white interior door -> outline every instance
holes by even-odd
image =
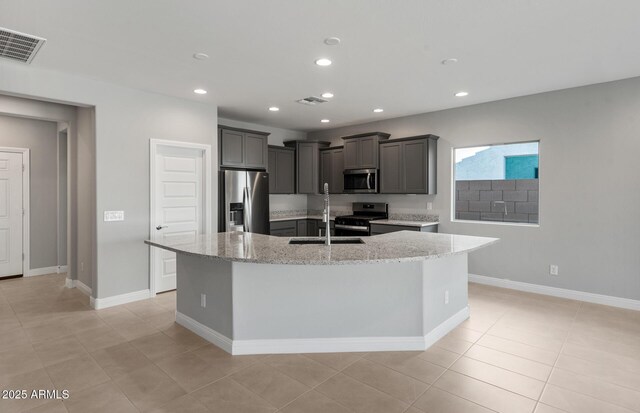
[[[194,238],[204,232],[204,159],[204,151],[200,149],[184,148],[157,144],[155,158],[155,182],[155,217],[152,230],[152,237],[160,242],[182,237]],[[176,258],[174,253],[158,248],[152,248],[153,269],[155,280],[155,293],[176,289]]]
[[[23,274],[23,184],[22,178],[23,158],[22,153],[0,152],[0,277]]]

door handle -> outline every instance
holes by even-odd
[[[162,226],[164,225],[158,225],[157,227],[156,225],[156,230],[160,230],[164,228],[168,228],[168,226],[166,225]]]

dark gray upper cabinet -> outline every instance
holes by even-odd
[[[293,148],[273,146],[268,146],[268,166],[267,171],[270,175],[269,180],[269,190],[270,194],[291,194],[295,193],[295,151]]]
[[[344,169],[376,169],[379,167],[378,158],[379,142],[388,139],[390,135],[386,133],[378,132],[367,133],[343,137],[344,143]]]
[[[268,133],[235,128],[219,125],[219,155],[220,167],[261,169],[263,170],[267,168],[268,158]]]
[[[319,149],[324,148],[329,146],[330,142],[314,141],[286,141],[285,146],[295,148],[296,158],[296,193],[301,194],[319,194],[320,167]]]
[[[438,137],[434,135],[424,135],[387,141],[380,144],[380,193],[429,194],[436,194],[437,144]]]
[[[344,187],[344,178],[343,174],[344,168],[344,147],[336,147],[334,148],[326,148],[320,150],[320,163],[321,167],[320,180],[320,191],[323,192],[323,186],[325,182],[329,184],[329,192],[338,194],[343,193]]]

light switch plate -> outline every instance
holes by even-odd
[[[104,222],[120,221],[124,221],[124,211],[104,211]]]

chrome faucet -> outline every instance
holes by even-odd
[[[330,223],[330,213],[329,192],[329,188],[328,183],[324,183],[324,203],[323,218],[323,222],[326,223],[325,232],[325,245],[331,246]]]

